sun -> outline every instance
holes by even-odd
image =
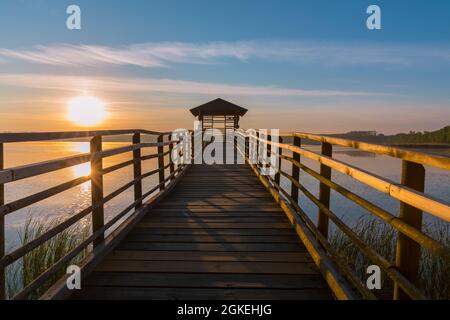
[[[99,99],[93,96],[79,96],[71,99],[68,103],[68,107],[67,118],[71,121],[79,125],[84,126],[90,126],[98,124],[105,120],[107,113],[105,107],[105,103]]]

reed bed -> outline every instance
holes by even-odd
[[[422,254],[419,272],[419,286],[428,297],[432,299],[442,299],[446,300],[450,299],[450,259],[446,259],[435,255],[426,249],[422,249]],[[368,245],[391,262],[395,262],[395,253],[396,247],[397,231],[389,225],[379,220],[371,219],[362,217],[351,225],[354,232]],[[330,235],[330,243],[355,272],[360,279],[365,283],[368,276],[366,272],[368,266],[373,264],[342,232],[334,228]],[[423,232],[449,247],[450,247],[450,228],[449,224],[441,221],[429,222],[423,224]],[[382,273],[382,288],[373,292],[381,299],[392,299],[393,291],[393,283],[385,273]]]
[[[23,257],[7,268],[7,297],[11,298],[59,260],[89,236],[89,224],[78,224],[67,229],[55,236],[27,254]],[[20,245],[24,245],[32,240],[37,238],[62,222],[60,218],[49,220],[48,219],[40,220],[29,218],[24,225],[18,232],[20,241]],[[65,274],[67,266],[71,264],[77,264],[88,254],[89,247],[83,251],[69,263],[63,267],[46,281],[44,285],[31,294],[28,299],[36,299],[52,286],[55,282]]]

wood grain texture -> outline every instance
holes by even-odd
[[[246,165],[205,166],[197,165],[190,168],[186,175],[168,196],[147,214],[86,280],[82,290],[72,296],[76,299],[331,299],[332,295],[312,259],[299,239],[287,218]]]

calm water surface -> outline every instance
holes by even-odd
[[[28,218],[39,219],[64,218],[89,206],[90,202],[90,181],[33,205],[10,214],[6,216],[6,230],[7,242],[10,249],[17,246],[18,232]],[[89,142],[35,142],[31,143],[5,144],[5,162],[6,168],[16,166],[84,153],[89,151]],[[5,199],[7,203],[35,193],[68,181],[75,178],[89,174],[89,164],[83,164],[77,166],[7,184],[5,188]],[[400,182],[401,160],[385,156],[381,156],[341,147],[334,147],[334,154],[335,158],[397,182]],[[385,195],[366,186],[340,173],[333,172],[333,180],[361,196],[397,215],[399,203]],[[426,193],[450,203],[450,172],[426,167]],[[362,216],[368,215],[367,211],[354,204],[338,194],[332,192],[331,207],[334,212],[349,221],[353,221]],[[130,166],[104,176],[105,194],[106,195],[133,179],[132,167]],[[133,187],[129,189],[105,205],[105,215],[108,220],[130,204],[133,199]],[[301,171],[300,182],[317,197],[319,185],[315,179]],[[317,208],[304,196],[300,196],[299,203],[312,218],[316,220]],[[132,153],[127,153],[104,159],[104,167],[119,163],[131,159]],[[154,176],[144,179],[144,192],[156,185],[158,177]],[[149,171],[157,167],[156,158],[143,163],[143,172]],[[319,171],[319,165],[315,162],[302,157],[302,162],[314,170]],[[103,148],[108,149],[126,145],[126,143],[104,143]],[[290,182],[282,176],[282,186],[290,191]],[[284,161],[282,166],[285,171],[291,172],[291,164]],[[306,146],[305,148],[315,151],[319,151],[320,146]],[[157,151],[149,147],[143,154],[151,154]],[[449,153],[449,150],[442,150],[443,153]],[[84,223],[90,222],[86,219]]]
[[[5,221],[7,244],[10,249],[17,245],[18,237],[18,232],[29,218],[50,221],[56,218],[65,218],[89,206],[91,202],[90,193],[91,187],[89,181],[71,189],[35,204],[7,215]],[[34,142],[32,143],[17,143],[5,145],[5,168],[12,167],[89,152],[89,142]],[[85,175],[90,175],[90,163],[83,164],[11,183],[5,185],[5,199],[6,203],[10,202]],[[105,196],[133,179],[133,171],[131,165],[104,176],[104,192]],[[106,204],[105,205],[105,216],[107,221],[125,208],[132,202],[134,197],[133,188],[130,188]],[[132,153],[129,152],[104,159],[103,164],[106,167],[132,159]],[[158,176],[154,175],[143,180],[143,187],[145,192],[157,184]],[[143,173],[157,167],[157,159],[152,159],[143,162]],[[128,145],[126,143],[107,142],[102,145],[104,150]],[[156,153],[156,148],[146,148],[142,155]],[[89,223],[86,218],[82,223]]]

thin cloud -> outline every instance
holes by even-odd
[[[29,88],[42,89],[59,90],[77,92],[93,91],[106,92],[151,92],[185,94],[222,95],[253,96],[309,97],[363,96],[380,95],[392,95],[388,93],[353,91],[329,90],[309,90],[271,86],[239,85],[235,85],[166,79],[146,78],[114,77],[91,77],[37,74],[0,74],[0,84],[4,85]]]
[[[253,59],[299,63],[335,65],[369,65],[378,64],[408,66],[414,64],[420,64],[438,61],[450,62],[450,47],[435,47],[419,45],[401,45],[350,43],[301,42],[295,41],[238,41],[231,42],[188,43],[184,42],[165,42],[145,43],[114,47],[94,45],[75,45],[63,44],[48,46],[41,45],[27,50],[14,50],[6,48],[0,48],[0,57],[10,60],[17,60],[49,65],[64,66],[78,66],[133,65],[146,68],[165,67],[175,64],[211,64],[222,63],[231,59],[237,61],[249,61]]]

